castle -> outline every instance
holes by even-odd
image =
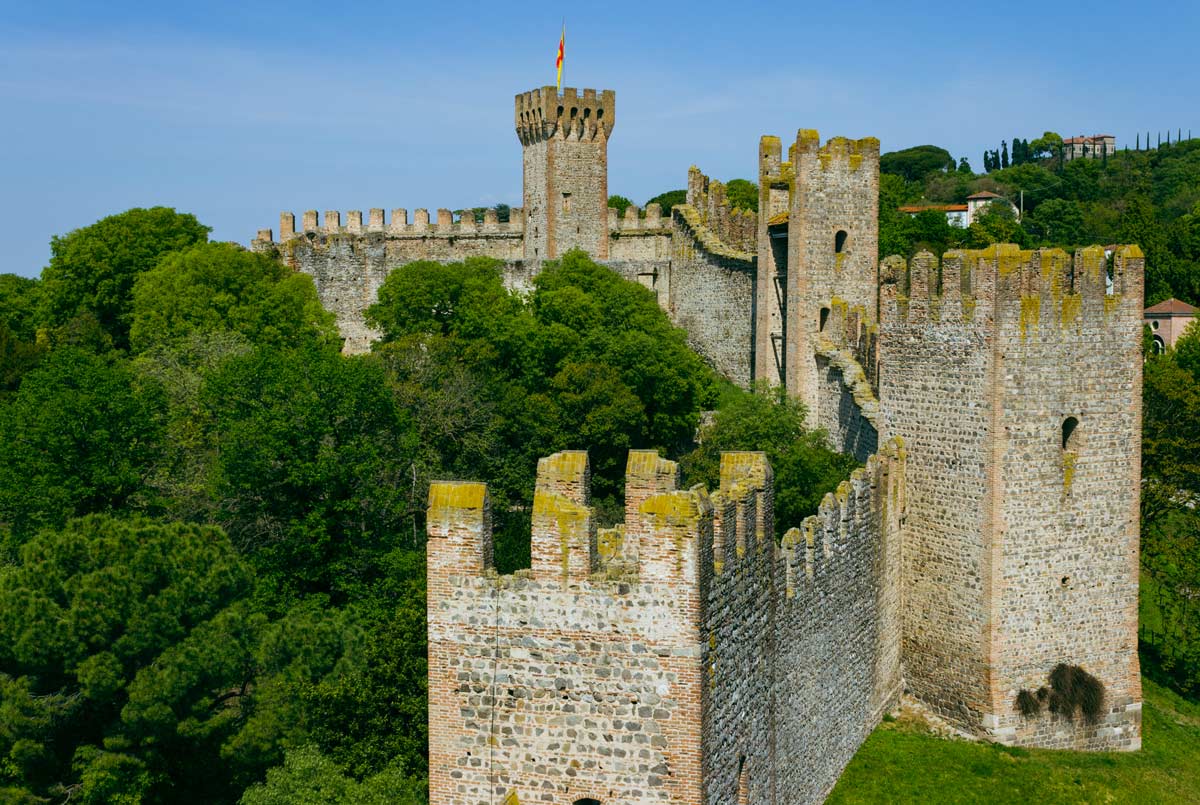
[[[1141,700],[1137,639],[1143,257],[1137,246],[1118,247],[1110,261],[1102,249],[1023,251],[1014,245],[877,260],[878,140],[835,138],[822,145],[815,131],[801,130],[785,155],[778,137],[762,137],[759,150],[759,214],[729,209],[722,185],[691,169],[686,205],[617,217],[606,206],[607,143],[615,122],[615,93],[545,88],[517,96],[515,125],[523,148],[524,206],[506,222],[407,212],[338,215],[282,215],[280,243],[265,229],[253,243],[311,275],[352,349],[364,349],[373,337],[361,315],[389,271],[415,259],[501,258],[509,286],[526,287],[542,262],[577,246],[647,288],[711,363],[735,381],[779,383],[806,403],[812,423],[865,465],[776,542],[771,469],[762,453],[723,454],[719,490],[683,489],[677,465],[649,451],[628,454],[624,524],[599,529],[590,508],[587,452],[563,452],[540,461],[534,502],[531,569],[500,577],[491,566],[490,498],[483,483],[448,482],[431,485],[428,515],[430,797],[432,803],[709,803],[819,803],[866,736],[906,691],[958,730],[1012,745],[1107,750],[1140,748]],[[1103,685],[1103,709],[1093,715],[1022,707],[1060,664],[1080,667]]]

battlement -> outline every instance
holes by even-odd
[[[686,203],[697,211],[700,222],[730,249],[752,254],[757,250],[758,215],[753,210],[733,209],[727,198],[725,185],[704,175],[695,165],[689,169]]]
[[[839,136],[831,138],[824,145],[820,145],[820,135],[816,129],[798,129],[796,141],[789,154],[790,162],[797,164],[814,158],[823,170],[840,170],[859,171],[865,163],[877,165],[880,154],[879,139],[872,137],[853,139]]]
[[[404,208],[393,208],[389,222],[383,208],[371,208],[365,224],[362,211],[354,210],[346,213],[346,223],[342,223],[341,211],[327,210],[322,217],[316,210],[304,211],[298,230],[294,213],[285,211],[280,214],[280,243],[308,234],[339,235],[356,235],[378,233],[393,237],[459,236],[469,234],[522,235],[525,228],[524,210],[520,208],[511,208],[508,222],[500,222],[495,209],[485,209],[483,222],[476,222],[473,210],[464,210],[456,216],[450,209],[438,209],[433,218],[426,208],[415,209],[413,220],[409,221],[408,210]],[[264,229],[259,231],[254,243],[267,244],[274,242],[272,230]]]
[[[627,206],[623,216],[619,216],[617,208],[608,207],[607,223],[610,234],[618,235],[643,232],[657,234],[661,234],[669,229],[670,218],[663,218],[661,207],[658,203],[650,203],[645,210],[645,218],[641,217],[641,210],[635,205]]]
[[[836,490],[823,498],[817,514],[806,517],[798,528],[790,528],[784,535],[781,544],[785,573],[784,586],[786,598],[795,598],[798,586],[806,580],[814,580],[838,565],[836,560],[849,552],[878,549],[869,542],[886,539],[885,534],[896,533],[906,505],[905,478],[906,453],[902,440],[894,436],[877,455],[870,455],[863,467],[853,471],[849,479],[841,482]]]
[[[1012,244],[997,244],[982,250],[949,251],[940,261],[928,251],[917,254],[909,264],[897,257],[886,258],[880,265],[881,297],[881,318],[910,326],[965,326],[981,329],[995,327],[1001,333],[1017,333],[1021,341],[1060,339],[1079,334],[1088,325],[1140,322],[1144,281],[1144,258],[1138,246],[1120,246],[1111,254],[1111,264],[1103,248],[1095,246],[1078,250],[1073,258],[1061,249],[1023,250]]]
[[[591,140],[601,136],[606,139],[610,138],[615,124],[615,91],[609,90],[563,88],[561,95],[554,86],[546,86],[516,95],[514,123],[519,140],[524,146],[556,137],[563,139]]]

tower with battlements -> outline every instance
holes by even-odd
[[[604,90],[565,88],[560,95],[554,87],[547,86],[517,95],[515,99],[515,128],[522,147],[523,175],[523,202],[527,218],[524,258],[535,261],[555,259],[571,248],[581,248],[600,260],[608,259],[607,145],[615,124],[615,92]]]
[[[786,151],[775,136],[759,141],[759,211],[733,209],[721,182],[689,169],[686,202],[669,210],[607,209],[607,143],[614,121],[614,93],[545,88],[516,96],[515,125],[522,148],[525,205],[502,222],[495,213],[393,210],[280,216],[280,242],[263,229],[253,246],[312,276],[323,304],[335,311],[349,351],[366,350],[374,336],[362,315],[390,274],[415,261],[495,257],[508,287],[527,290],[544,263],[577,246],[647,290],[713,368],[741,386],[764,380],[801,399],[831,445],[864,465],[822,501],[820,511],[775,540],[772,471],[760,453],[725,454],[719,490],[685,489],[677,465],[645,450],[629,453],[624,522],[601,529],[589,504],[589,465],[585,450],[563,452],[540,462],[532,515],[532,567],[503,577],[491,567],[490,501],[482,483],[436,483],[430,489],[428,560],[430,792],[434,804],[649,802],[772,805],[821,801],[869,731],[905,690],[966,733],[1007,744],[1084,749],[1135,749],[1141,737],[1137,620],[1142,254],[1137,248],[1023,251],[1014,245],[878,262],[879,143],[872,138],[820,140],[804,128]],[[1062,666],[1084,672],[1103,689],[1103,706],[1085,718],[1054,699],[1052,675]]]
[[[911,692],[967,732],[1007,743],[1079,749],[1128,749],[1140,747],[1141,696],[1137,641],[1143,259],[1138,247],[1119,247],[1110,265],[1099,246],[1079,251],[1073,259],[1061,250],[1024,251],[1010,244],[979,251],[950,252],[940,262],[929,253],[884,262],[879,356],[883,433],[901,439],[906,447],[908,503],[904,537],[903,653],[906,684]],[[1050,690],[1049,676],[1058,664],[1081,667],[1104,685],[1104,711],[1094,723],[1049,712],[1023,716],[1016,705],[1020,691]]]

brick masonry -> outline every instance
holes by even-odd
[[[678,467],[650,452],[630,453],[624,524],[598,530],[589,506],[586,453],[559,453],[539,465],[529,570],[500,578],[492,569],[488,498],[480,483],[433,484],[429,509],[430,754],[433,803],[558,802],[794,803],[819,801],[902,687],[964,731],[1003,743],[1083,749],[1136,749],[1140,744],[1141,690],[1136,650],[1142,257],[1136,246],[1120,247],[1110,265],[1101,250],[1024,252],[1011,245],[877,262],[878,143],[873,139],[827,141],[802,128],[785,159],[779,138],[761,138],[759,216],[731,210],[722,185],[691,169],[687,202],[666,215],[655,205],[618,214],[605,206],[608,138],[616,118],[613,93],[542,88],[516,97],[516,128],[523,147],[525,197],[509,222],[456,220],[450,211],[348,213],[282,214],[279,243],[263,229],[252,245],[313,276],[322,302],[335,312],[349,352],[367,350],[374,337],[362,317],[388,272],[416,260],[454,261],[477,255],[499,258],[508,287],[528,290],[544,260],[583,246],[627,279],[644,284],[712,366],[736,382],[781,384],[807,404],[811,424],[866,465],[781,542],[773,540],[772,473],[759,454],[725,455],[719,491],[679,490]],[[1042,687],[1058,663],[1078,664],[1105,684],[1107,709],[1097,724],[1017,714],[1017,693]]]
[[[905,273],[902,262],[889,263],[882,292],[883,318],[879,357],[885,434],[902,437],[908,451],[908,512],[904,548],[904,648],[906,681],[911,690],[938,712],[969,732],[1008,743],[1083,749],[1137,749],[1140,745],[1141,699],[1137,635],[1141,388],[1140,344],[1143,260],[1137,247],[1120,247],[1110,270],[1099,247],[1079,251],[1073,261],[1061,250],[1026,252],[1007,244],[979,252],[950,253],[939,266],[932,254],[917,255]],[[1058,662],[1079,665],[1104,683],[1108,711],[1097,725],[1074,723],[1047,714],[1023,720],[1014,705],[1018,691],[1041,688]],[[1107,271],[1112,270],[1113,293],[1105,291]]]
[[[588,501],[587,453],[562,452],[540,461],[534,507],[531,570],[501,577],[492,570],[487,487],[472,483],[437,483],[430,488],[428,578],[431,803],[435,804],[500,802],[562,803],[590,797],[605,802],[731,803],[744,784],[753,803],[820,801],[860,743],[900,694],[897,531],[903,505],[903,458],[894,450],[873,458],[779,545],[773,537],[773,481],[770,467],[760,453],[723,454],[720,490],[710,496],[700,487],[680,492],[678,466],[652,452],[632,451],[627,465],[626,522],[615,529],[596,529]]]

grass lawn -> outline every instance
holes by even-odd
[[[995,745],[937,738],[929,733],[922,722],[905,719],[882,724],[861,747],[830,796],[828,803],[1111,803],[1200,803],[1200,703],[1186,700],[1166,688],[1144,678],[1143,749],[1135,753],[1089,753],[1005,748]]]

